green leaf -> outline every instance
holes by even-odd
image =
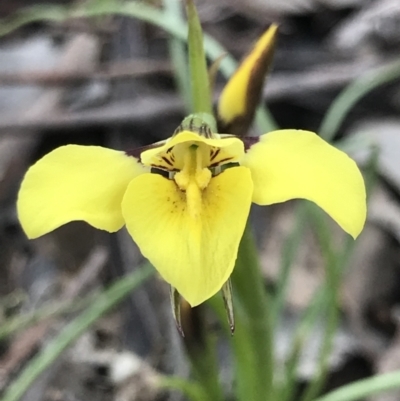
[[[373,90],[387,83],[400,79],[400,60],[396,60],[396,61],[372,71],[359,77],[349,84],[335,99],[323,118],[319,132],[320,136],[329,142],[333,139],[344,120],[356,103]]]
[[[400,371],[388,373],[362,380],[360,380],[342,387],[327,394],[319,398],[315,399],[315,401],[354,401],[363,399],[364,397],[368,397],[378,393],[398,388],[400,387]]]
[[[185,108],[187,113],[190,113],[192,109],[191,98],[191,91],[189,79],[189,68],[187,64],[187,57],[186,44],[173,35],[170,35],[168,42],[169,53],[173,68],[176,85],[184,102]],[[181,24],[186,24],[183,20],[181,4],[181,0],[164,0],[164,9],[166,13],[176,20],[181,22]]]

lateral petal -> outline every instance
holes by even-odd
[[[300,130],[279,130],[260,136],[259,141],[252,144],[241,164],[250,168],[254,185],[253,202],[262,205],[277,203],[297,198],[307,199],[314,202],[326,212],[347,232],[355,238],[359,235],[364,225],[366,217],[366,192],[363,178],[355,162],[343,152],[330,145],[314,133]]]
[[[124,223],[121,211],[121,202],[125,191],[129,183],[133,178],[146,171],[133,157],[128,156],[123,152],[96,146],[67,145],[56,149],[45,156],[29,168],[22,182],[18,197],[17,208],[20,223],[29,238],[35,238],[45,234],[66,223],[77,220],[83,220],[97,228],[112,232],[116,231],[122,227]]]
[[[249,170],[244,167],[235,167],[226,170],[218,176],[212,178],[210,183],[201,195],[200,213],[195,217],[188,210],[185,193],[180,190],[173,181],[156,174],[145,174],[134,179],[129,185],[122,203],[122,209],[128,231],[143,253],[157,269],[163,278],[170,284],[193,306],[200,304],[220,290],[231,274],[236,260],[239,243],[242,236],[249,212],[253,187]]]

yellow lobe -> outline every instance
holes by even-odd
[[[147,171],[138,162],[135,158],[128,156],[123,152],[95,146],[68,145],[56,149],[43,157],[28,170],[22,182],[17,201],[17,212],[22,227],[29,238],[35,238],[45,234],[71,221],[80,220],[87,222],[96,228],[112,232],[116,231],[122,227],[124,223],[121,211],[121,202],[125,191],[130,181],[135,177]]]
[[[253,202],[262,205],[266,205],[283,202],[292,199],[301,198],[313,201],[327,213],[347,232],[355,238],[359,235],[364,225],[366,217],[366,193],[363,177],[355,162],[343,152],[327,143],[314,133],[306,131],[294,130],[280,130],[263,135],[260,140],[250,148],[241,164],[247,166],[251,171],[254,187]]]
[[[272,56],[273,49],[278,26],[273,23],[269,28],[256,43],[250,54],[246,57],[232,76],[224,88],[220,96],[218,103],[218,115],[225,124],[232,122],[236,118],[244,115],[249,112],[252,115],[258,102],[258,99],[250,104],[250,98],[252,94],[249,92],[252,80],[257,81],[257,85],[261,86],[268,69],[270,60]],[[265,65],[257,72],[257,76],[253,76],[256,68],[261,61]],[[248,110],[249,107],[253,110]]]
[[[187,149],[193,145],[201,147],[208,150],[202,153],[203,157],[203,164],[206,166],[214,166],[232,162],[236,162],[243,158],[244,152],[244,146],[242,141],[236,137],[226,136],[221,136],[214,133],[212,138],[207,138],[191,131],[183,131],[165,141],[160,147],[147,150],[141,153],[141,162],[146,166],[152,166],[171,171],[177,171],[183,169],[185,154]]]
[[[250,207],[253,186],[249,170],[244,167],[233,167],[210,179],[208,186],[200,192],[199,207],[200,213],[195,214],[190,210],[186,192],[180,190],[176,182],[155,174],[147,174],[137,177],[130,183],[122,203],[122,209],[127,229],[140,248],[144,256],[148,258],[166,281],[176,289],[193,306],[200,304],[220,290],[232,272],[236,260],[239,243],[243,233]]]

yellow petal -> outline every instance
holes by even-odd
[[[269,69],[273,57],[275,40],[277,31],[277,25],[273,24],[259,39],[250,53],[241,63],[224,88],[219,98],[218,105],[219,131],[231,134],[240,135],[244,135],[252,121],[256,108],[259,103],[265,77]]]
[[[122,209],[128,231],[139,246],[144,256],[148,258],[166,281],[178,290],[192,306],[198,305],[216,293],[228,279],[233,269],[237,254],[239,243],[242,236],[251,204],[252,186],[250,171],[244,167],[235,167],[226,170],[218,176],[212,178],[210,183],[200,196],[198,213],[194,215],[188,208],[186,201],[186,194],[178,189],[175,182],[156,174],[146,174],[136,178],[130,183],[122,203]]]
[[[329,214],[343,229],[354,237],[358,236],[364,225],[366,217],[366,196],[363,178],[355,162],[344,153],[330,145],[312,132],[292,130],[273,131],[260,137],[260,141],[251,146],[242,163],[250,168],[254,184],[253,202],[264,205],[282,202],[296,198],[307,199],[314,202]]]
[[[135,158],[127,156],[124,152],[93,146],[67,145],[54,150],[41,159],[29,169],[24,178],[18,196],[17,207],[19,219],[24,230],[29,238],[35,238],[47,233],[70,221],[83,220],[97,228],[113,232],[121,228],[124,223],[121,211],[121,202],[125,191],[130,181],[138,175],[146,171]]]

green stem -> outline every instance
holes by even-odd
[[[191,86],[192,104],[193,107],[192,112],[202,120],[209,120],[209,125],[213,131],[216,125],[213,115],[209,78],[204,50],[202,27],[193,0],[186,0],[186,7],[188,23],[188,43],[189,65],[189,74]],[[225,400],[219,380],[219,367],[214,342],[210,334],[204,330],[205,325],[205,321],[202,314],[204,306],[201,306],[188,312],[188,316],[192,318],[194,324],[197,320],[198,326],[197,333],[185,337],[184,341],[187,353],[191,362],[192,372],[209,400],[221,401]],[[194,116],[186,117],[192,119]],[[185,125],[185,121],[181,124]]]
[[[264,401],[273,399],[273,366],[272,343],[272,331],[269,310],[269,302],[259,264],[258,255],[253,236],[248,225],[245,231],[239,249],[238,257],[232,277],[233,288],[236,299],[235,312],[236,329],[235,334],[232,338],[233,344],[235,350],[237,393],[238,400],[245,401]]]
[[[186,0],[186,6],[189,30],[188,28],[188,43],[189,63],[191,87],[193,110],[194,113],[205,113],[212,115],[213,113],[209,78],[203,42],[203,34],[199,18],[193,0]]]
[[[210,333],[206,333],[203,335],[204,339],[202,346],[193,352],[193,346],[191,353],[188,349],[188,353],[191,364],[193,374],[202,390],[202,393],[207,397],[202,400],[224,401],[224,394],[219,379],[219,368],[217,359],[215,339],[212,339]],[[205,325],[205,321],[203,318],[201,324]]]

